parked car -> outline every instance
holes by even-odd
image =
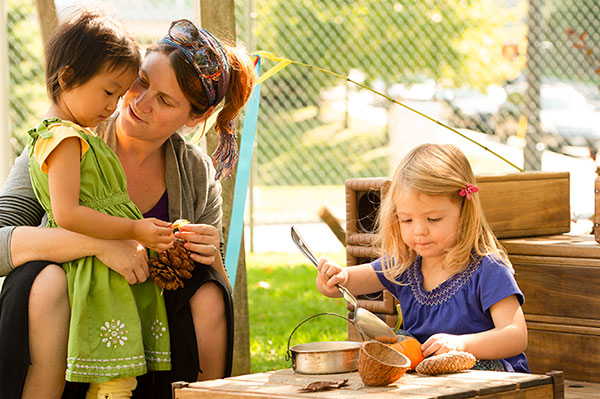
[[[600,112],[586,100],[585,96],[571,85],[560,82],[553,83],[542,83],[540,89],[540,126],[542,133],[541,142],[551,149],[561,152],[564,146],[586,146],[598,150],[600,143]],[[505,103],[501,105],[496,116],[497,124],[496,134],[504,139],[509,136],[517,134],[518,122],[523,112],[525,106],[524,99],[524,91],[517,90],[510,93]]]
[[[496,121],[493,117],[498,111],[501,104],[505,101],[507,96],[505,91],[502,87],[495,85],[489,85],[485,92],[475,88],[465,87],[458,88],[445,91],[442,99],[448,105],[449,111],[447,118],[448,122],[452,127],[459,128],[465,128],[489,134],[494,134],[496,129]]]

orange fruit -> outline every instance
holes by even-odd
[[[414,370],[419,363],[424,360],[423,352],[422,351],[420,342],[416,339],[412,337],[408,336],[398,336],[398,342],[391,344],[393,348],[407,356],[411,362],[411,366],[410,368]]]

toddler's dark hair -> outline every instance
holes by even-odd
[[[80,8],[70,15],[57,29],[53,34],[46,47],[46,84],[49,98],[56,103],[62,91],[82,85],[98,73],[105,71],[124,70],[138,70],[141,64],[141,56],[139,48],[134,39],[116,20],[99,10]],[[62,88],[59,79],[63,82]]]

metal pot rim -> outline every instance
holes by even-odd
[[[323,353],[335,351],[335,352],[349,350],[357,350],[361,347],[361,342],[353,341],[324,341],[322,342],[317,342],[307,343],[295,345],[290,348],[291,351],[297,353]]]

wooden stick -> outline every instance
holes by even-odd
[[[331,212],[328,207],[324,205],[319,209],[318,213],[319,217],[323,220],[323,222],[327,224],[332,231],[340,242],[346,247],[346,233],[344,229],[339,221]]]

